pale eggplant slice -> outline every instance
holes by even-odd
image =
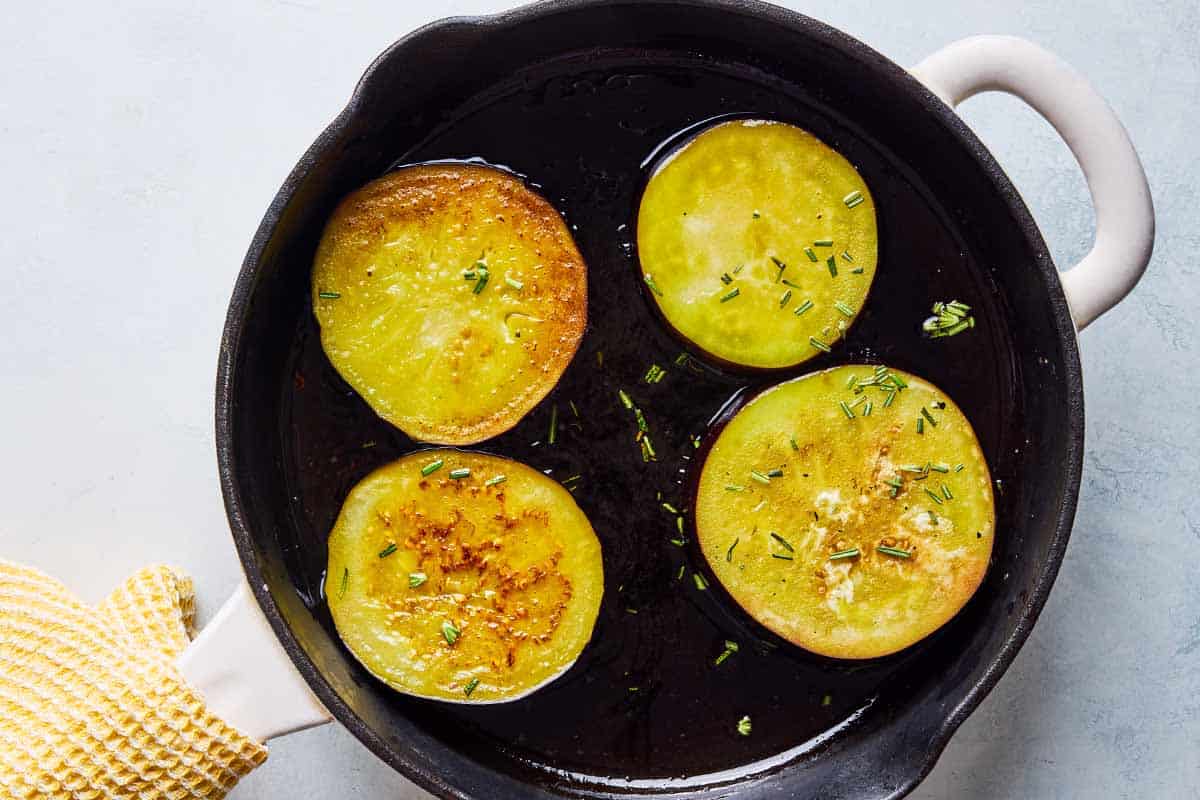
[[[402,693],[445,701],[492,703],[516,700],[555,680],[575,662],[591,637],[604,589],[600,546],[587,518],[567,490],[550,478],[525,465],[504,458],[449,449],[415,452],[372,472],[351,490],[329,538],[326,596],[339,635],[356,658],[375,676]]]
[[[312,300],[325,351],[334,367],[378,414],[417,440],[446,444],[473,444],[510,429],[554,387],[576,351],[586,324],[586,267],[564,222],[553,207],[514,176],[496,169],[460,163],[403,167],[354,192],[339,205],[326,226],[316,253],[312,276]]]
[[[989,470],[973,429],[961,410],[937,387],[908,373],[865,365],[839,367],[798,378],[766,390],[738,411],[718,435],[702,468],[696,504],[696,523],[700,546],[712,571],[735,601],[763,625],[794,644],[821,655],[846,659],[866,659],[894,653],[928,636],[952,618],[976,591],[986,571],[993,545],[995,515]]]
[[[712,126],[681,147],[658,167],[648,182],[640,204],[637,225],[638,253],[644,280],[663,315],[682,337],[721,361],[754,368],[781,368],[797,365],[827,350],[840,340],[863,306],[875,275],[877,255],[876,211],[867,184],[847,159],[808,132],[788,124],[759,120],[737,120]]]

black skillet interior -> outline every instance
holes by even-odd
[[[273,204],[251,249],[231,308],[218,390],[219,449],[235,540],[272,621],[304,674],[333,712],[382,757],[443,796],[501,798],[566,794],[691,796],[716,785],[737,786],[739,797],[884,797],[905,792],[930,767],[946,738],[1007,665],[1045,598],[1066,542],[1077,486],[1082,417],[1073,331],[1043,244],[1019,199],[984,150],[940,104],[881,56],[813,21],[760,5],[695,3],[585,4],[542,5],[491,21],[443,23],[418,32],[377,61],[348,110],[312,148]],[[332,369],[322,352],[308,297],[311,258],[325,219],[341,196],[399,163],[471,158],[505,166],[525,177],[565,215],[589,266],[589,325],[580,351],[553,394],[513,430],[481,446],[565,478],[579,474],[576,497],[605,548],[606,595],[593,640],[576,666],[555,684],[521,702],[491,707],[449,706],[402,697],[370,678],[340,644],[321,594],[326,536],[348,489],[373,468],[419,446],[378,418]],[[993,563],[980,593],[937,636],[897,656],[863,664],[823,660],[781,643],[736,610],[720,590],[698,591],[690,574],[705,571],[695,545],[674,546],[675,524],[660,502],[686,507],[700,452],[692,445],[731,398],[812,369],[859,362],[888,364],[920,374],[946,389],[973,421],[997,483],[998,533]],[[638,196],[654,154],[680,132],[705,120],[739,113],[785,120],[816,133],[855,163],[875,194],[881,235],[880,270],[864,313],[835,352],[783,373],[749,375],[673,363],[684,348],[657,317],[638,278],[634,234]],[[932,343],[919,337],[919,324],[933,300],[953,297],[974,305],[979,324],[970,334]],[[617,389],[625,389],[646,412],[659,460],[644,464]],[[725,638],[742,643],[739,655],[714,668]],[[652,362],[669,370],[653,387],[639,380]],[[546,442],[553,405],[562,423],[555,444]],[[739,737],[734,724],[747,714],[754,734]]]

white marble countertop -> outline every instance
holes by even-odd
[[[212,3],[120,1],[102,4],[58,2],[9,4],[0,31],[0,213],[7,278],[0,296],[0,373],[4,390],[0,420],[0,555],[39,565],[94,600],[139,565],[165,559],[195,575],[205,618],[232,589],[240,575],[217,487],[212,417],[215,362],[226,303],[247,244],[268,202],[301,152],[342,106],[365,65],[396,37],[437,16],[498,10],[506,3],[475,0],[442,3],[227,0]],[[992,32],[1025,35],[1057,52],[1091,78],[1123,118],[1143,157],[1156,199],[1159,237],[1148,275],[1130,298],[1081,336],[1087,399],[1087,456],[1075,532],[1054,591],[1031,638],[1001,683],[959,732],[915,798],[1174,798],[1200,795],[1200,453],[1196,422],[1199,344],[1192,338],[1200,296],[1200,117],[1200,6],[1193,0],[1081,0],[1075,3],[936,0],[888,5],[842,0],[789,4],[850,32],[904,65],[965,34]],[[968,102],[964,112],[1025,195],[1059,264],[1072,263],[1090,246],[1093,219],[1084,183],[1067,150],[1044,122],[1014,99],[994,95]],[[235,789],[232,798],[426,798],[335,725],[273,742],[270,761]]]

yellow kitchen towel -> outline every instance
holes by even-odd
[[[146,568],[131,577],[96,609],[77,600],[61,583],[39,571],[0,559],[0,800],[42,798],[57,800],[176,800],[224,797],[237,781],[265,760],[267,749],[210,714],[198,692],[190,687],[172,664],[190,640],[195,609],[191,579],[166,565]]]

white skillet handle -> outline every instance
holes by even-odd
[[[244,580],[180,657],[177,665],[187,680],[202,693],[209,708],[215,715],[244,733],[261,741],[329,722],[330,715],[314,696],[280,644]]]
[[[1152,251],[1155,227],[1153,206],[1144,170],[1125,129],[1108,104],[1078,72],[1049,52],[1028,41],[1012,36],[975,36],[955,42],[929,56],[910,71],[951,108],[981,91],[1003,91],[1022,99],[1050,123],[1069,146],[1085,175],[1096,214],[1096,237],[1092,248],[1083,260],[1062,275],[1062,283],[1077,329],[1081,330],[1125,297],[1134,287],[1147,266]]]

